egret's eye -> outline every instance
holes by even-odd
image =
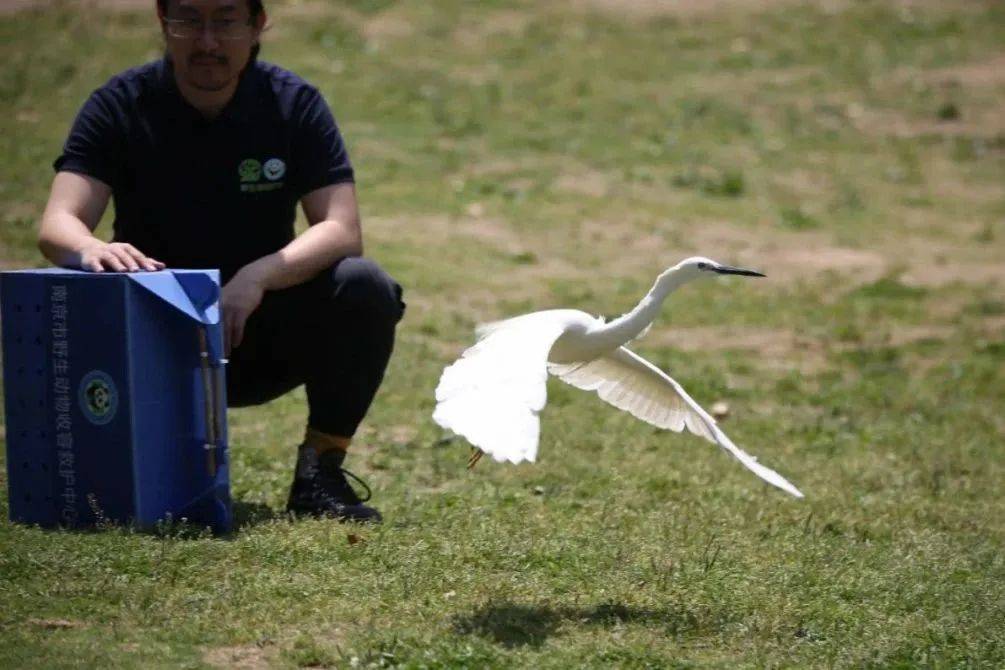
[[[703,270],[709,269],[708,268],[708,264],[704,262],[699,262],[697,265],[698,269]]]

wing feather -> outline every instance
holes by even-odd
[[[693,400],[675,380],[655,366],[625,347],[621,347],[588,363],[550,364],[548,370],[568,384],[584,390],[596,391],[601,399],[652,425],[677,432],[685,429],[723,448],[753,472],[766,481],[797,497],[804,497],[799,490],[778,473],[758,463],[757,459],[737,447],[719,427],[713,418]]]
[[[432,417],[437,424],[460,435],[498,461],[518,462],[536,460],[539,435],[539,413],[546,405],[547,356],[555,341],[564,333],[570,322],[568,313],[541,312],[491,324],[478,332],[484,338],[464,352],[456,362],[444,369],[436,391],[437,406]]]

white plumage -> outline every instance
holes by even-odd
[[[715,420],[685,392],[674,379],[623,345],[641,335],[653,321],[667,295],[690,279],[717,274],[764,276],[757,272],[726,266],[702,257],[693,257],[667,269],[633,310],[609,323],[578,310],[561,309],[536,312],[479,327],[479,341],[443,371],[436,393],[437,406],[432,417],[439,425],[465,437],[472,445],[499,461],[535,461],[539,438],[539,414],[546,404],[546,383],[548,372],[574,387],[596,392],[602,400],[654,426],[678,432],[685,429],[723,448],[762,479],[799,498],[804,494],[779,474],[757,462],[756,458],[739,449],[718,426]]]

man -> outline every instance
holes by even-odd
[[[305,383],[309,408],[308,427],[299,454],[287,508],[292,512],[359,521],[380,521],[380,514],[362,501],[347,481],[342,466],[349,444],[381,381],[393,347],[394,328],[404,309],[400,287],[372,261],[364,259],[353,169],[334,119],[319,92],[291,72],[257,61],[259,39],[267,19],[261,0],[157,0],[157,12],[166,44],[165,59],[124,72],[93,93],[80,112],[55,167],[57,171],[40,227],[39,248],[54,263],[97,272],[150,271],[168,267],[221,268],[221,311],[228,355],[227,388],[230,406],[259,405]],[[111,197],[115,203],[114,239],[108,244],[92,235]],[[311,226],[299,236],[293,235],[297,201]]]

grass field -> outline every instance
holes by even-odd
[[[369,480],[387,523],[375,529],[286,519],[281,513],[305,416],[302,390],[260,409],[230,412],[233,489],[241,528],[226,540],[175,529],[154,535],[116,527],[93,533],[51,532],[7,523],[6,483],[0,508],[0,667],[450,667],[761,667],[992,668],[1005,666],[1005,5],[993,0],[659,1],[571,0],[350,0],[334,2],[266,2],[273,16],[262,57],[297,71],[320,87],[336,113],[357,168],[367,250],[405,285],[408,308],[388,375],[347,465]],[[789,478],[808,495],[801,502],[767,486],[719,450],[692,436],[658,432],[576,390],[550,382],[539,463],[510,468],[487,460],[468,473],[466,444],[443,434],[430,419],[438,373],[472,340],[474,324],[533,309],[568,306],[615,316],[631,307],[663,268],[695,253],[762,270],[769,279],[707,282],[677,292],[637,350],[675,376],[705,406],[725,400],[731,412],[722,425],[737,443]],[[0,268],[42,265],[33,236],[65,132],[86,95],[115,72],[159,56],[160,41],[150,8],[104,12],[58,1],[42,10],[0,14]]]

